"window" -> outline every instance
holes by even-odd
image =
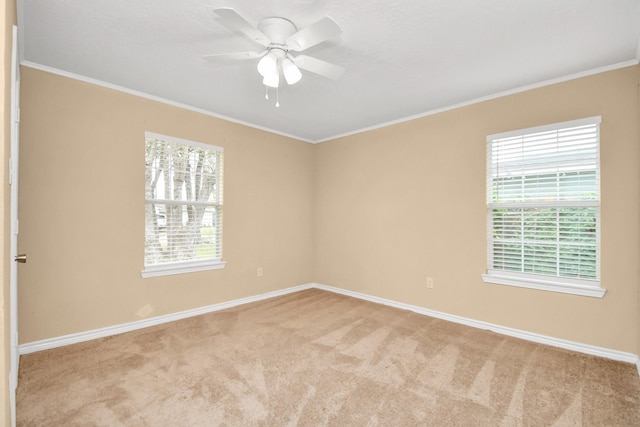
[[[220,268],[224,267],[221,257],[222,253],[222,195],[223,173],[223,148],[146,132],[145,136],[146,184],[145,233],[145,248],[143,277],[149,277]]]
[[[600,252],[599,128],[600,116],[585,119],[494,135],[487,138],[488,271],[482,278],[487,282],[598,297],[603,297],[605,290],[600,287]]]

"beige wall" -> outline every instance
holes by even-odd
[[[89,84],[24,67],[22,73],[20,200],[21,218],[20,251],[27,253],[30,261],[21,269],[19,300],[20,342],[24,343],[139,320],[138,311],[147,304],[153,309],[149,317],[195,308],[312,282],[313,145]],[[148,131],[223,146],[225,150],[223,259],[227,262],[225,269],[142,280],[144,241],[144,131]],[[264,277],[257,278],[256,269],[263,267]]]
[[[2,26],[0,30],[0,45],[3,51],[0,55],[3,59],[2,75],[0,87],[2,106],[0,129],[3,139],[2,149],[0,151],[0,185],[2,189],[0,216],[0,226],[2,230],[0,241],[0,274],[2,278],[2,290],[0,294],[0,340],[2,344],[2,350],[0,354],[0,385],[0,425],[10,425],[9,377],[10,365],[10,303],[9,292],[10,288],[9,275],[10,266],[9,262],[10,244],[10,186],[9,188],[7,166],[10,155],[11,107],[11,67],[12,45],[12,28],[16,21],[16,4],[14,0],[3,1],[0,10],[0,21]]]
[[[638,303],[640,144],[638,125],[638,98],[639,67],[631,67],[500,98],[317,145],[315,280],[320,283],[496,324],[638,354]],[[607,292],[603,299],[570,295],[484,283],[480,277],[486,268],[485,140],[489,134],[580,118],[601,115],[602,261],[602,283]],[[435,289],[426,289],[426,276],[434,277]]]
[[[21,251],[29,253],[29,262],[20,273],[20,342],[25,343],[140,319],[135,312],[149,303],[155,316],[275,290],[314,281],[487,322],[629,352],[640,352],[639,327],[640,158],[638,98],[639,67],[631,67],[480,103],[389,127],[316,145],[312,145],[132,96],[23,67],[21,143]],[[487,134],[585,117],[602,114],[602,281],[607,293],[603,299],[561,294],[482,283],[481,275],[486,269],[485,138]],[[225,187],[224,270],[152,279],[140,279],[143,258],[144,130],[225,146]],[[435,278],[435,289],[426,289],[426,276]],[[256,267],[264,267],[264,278],[256,279]]]

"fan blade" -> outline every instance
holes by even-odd
[[[332,38],[337,37],[342,31],[335,21],[328,17],[326,17],[309,26],[297,32],[286,39],[286,43],[290,50],[297,51],[302,51]]]
[[[221,19],[222,24],[224,25],[234,33],[246,36],[251,40],[260,44],[266,47],[270,44],[269,38],[251,24],[244,18],[231,8],[218,8],[213,10]]]
[[[308,56],[304,55],[299,55],[294,58],[294,63],[301,69],[326,77],[338,81],[345,71],[343,67]]]
[[[261,53],[250,51],[246,52],[236,52],[215,54],[205,55],[202,58],[205,60],[212,62],[228,62],[247,59],[254,59],[258,58],[262,56],[264,52]]]

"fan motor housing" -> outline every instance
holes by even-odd
[[[297,28],[293,22],[285,18],[279,17],[268,17],[261,21],[258,26],[259,30],[269,38],[272,45],[286,45],[286,39],[297,32]]]

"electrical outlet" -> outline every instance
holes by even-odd
[[[262,277],[263,275],[263,271],[262,267],[258,267],[257,270],[257,277]]]
[[[432,289],[434,288],[434,279],[431,277],[427,277],[426,282],[426,284],[427,288]]]

